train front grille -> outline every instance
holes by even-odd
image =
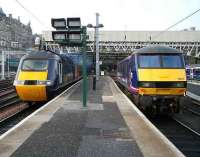
[[[165,81],[161,82],[156,82],[146,81],[142,81],[140,82],[139,83],[139,87],[146,88],[186,88],[186,82],[182,81],[172,82],[163,82]]]
[[[37,85],[37,80],[25,80],[24,83],[24,85]]]

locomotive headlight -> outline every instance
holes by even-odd
[[[24,82],[26,81],[22,80],[14,80],[14,85],[24,85]]]
[[[37,85],[46,85],[46,81],[37,81]]]
[[[185,86],[184,83],[185,82],[178,82],[173,85],[178,88],[183,88]]]
[[[151,84],[149,82],[145,82],[141,84],[143,85],[141,86],[146,87],[150,87]]]
[[[152,86],[152,83],[148,82],[140,82],[140,86],[142,87],[146,87],[147,88]]]
[[[46,81],[37,81],[37,85],[43,85],[50,86],[54,83],[53,82],[49,80],[44,80]]]
[[[53,84],[53,82],[49,80],[47,80],[46,83],[47,86],[49,86]]]
[[[139,85],[139,87],[150,88],[155,88],[155,82],[140,82]]]

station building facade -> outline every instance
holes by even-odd
[[[20,17],[18,17],[18,19],[13,18],[11,13],[8,16],[4,13],[2,8],[0,8],[0,47],[5,47],[9,48],[10,47],[18,49],[19,48],[28,48],[32,47],[34,39],[33,40],[32,30],[30,25],[30,21],[27,25],[22,23],[20,20]]]

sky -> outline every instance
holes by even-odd
[[[193,12],[200,8],[200,0],[17,0],[36,16],[41,22],[39,22],[31,15],[27,12],[14,0],[0,0],[0,6],[7,15],[10,14],[15,18],[19,16],[22,23],[27,24],[30,20],[33,33],[40,33],[45,30],[51,30],[51,18],[81,17],[81,21],[83,25],[91,24],[95,25],[95,13],[100,13],[99,21],[105,26],[100,30],[122,30],[126,31],[130,30],[137,31],[142,31],[146,30],[149,31],[156,30],[161,31],[167,28]],[[200,30],[200,12],[197,13],[177,26],[172,28],[171,30],[182,30],[186,28],[194,27],[198,30]]]

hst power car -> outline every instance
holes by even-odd
[[[161,110],[167,109],[167,111],[179,112],[179,107],[180,109],[179,102],[180,98],[185,95],[186,89],[186,75],[184,59],[183,54],[179,51],[175,49],[167,47],[161,46],[152,46],[144,48],[138,50],[130,56],[118,63],[118,79],[119,83],[125,87],[132,95],[136,104],[142,109],[146,110],[151,109],[151,111],[157,112]]]
[[[28,54],[23,57],[22,58],[19,65],[16,77],[14,81],[14,85],[16,89],[17,93],[21,100],[29,102],[47,101],[49,99],[61,88],[67,85],[68,84],[80,79],[81,75],[81,70],[80,66],[74,64],[73,62],[68,56],[64,55],[57,55],[50,52],[44,51],[40,51],[38,52],[33,52]]]

